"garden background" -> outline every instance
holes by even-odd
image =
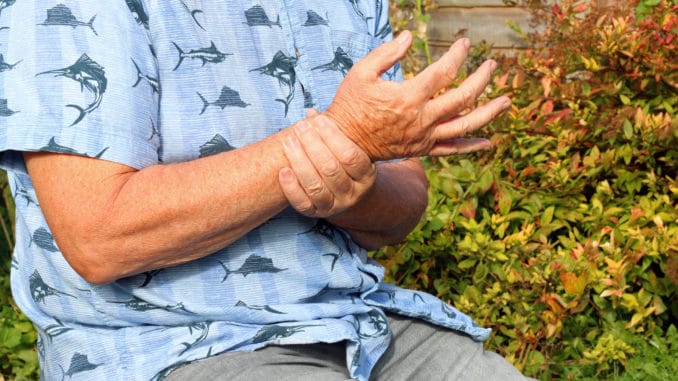
[[[425,290],[447,300],[494,332],[486,346],[504,355],[527,375],[541,379],[670,380],[678,373],[678,294],[678,0],[607,1],[605,7],[593,1],[504,0],[506,4],[523,6],[532,15],[528,31],[511,19],[506,22],[522,40],[524,49],[509,51],[494,49],[489,43],[477,40],[467,66],[468,73],[489,56],[500,62],[498,71],[481,102],[499,95],[510,95],[514,103],[510,111],[478,133],[494,141],[492,152],[425,161],[430,185],[429,206],[422,221],[403,243],[371,253],[386,266],[388,279],[403,286]],[[12,302],[9,287],[13,224],[11,192],[3,173],[0,184],[0,380],[36,380],[38,376],[34,329]],[[415,45],[403,63],[407,76],[412,76],[432,61],[426,26],[435,7],[434,0],[394,0],[391,11],[395,32],[407,28],[415,32]]]

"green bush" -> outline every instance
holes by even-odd
[[[38,380],[38,362],[35,347],[37,335],[32,324],[19,310],[11,297],[9,280],[9,275],[11,263],[11,252],[13,245],[13,235],[12,231],[14,207],[6,175],[3,171],[0,171],[0,314],[0,380],[6,379],[11,380]]]
[[[482,132],[495,142],[492,153],[466,157],[429,160],[430,202],[424,220],[403,244],[373,253],[386,267],[390,278],[403,286],[426,290],[450,301],[494,331],[488,347],[500,352],[527,374],[541,378],[608,379],[671,379],[677,373],[676,338],[678,266],[678,6],[665,1],[642,8],[642,20],[633,18],[638,1],[620,2],[615,7],[599,8],[595,4],[564,0],[547,8],[533,7],[535,21],[543,27],[539,34],[523,34],[531,47],[514,58],[498,58],[501,68],[487,96],[508,95],[514,100],[513,110]]]

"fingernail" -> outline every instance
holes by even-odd
[[[401,45],[406,42],[407,38],[408,38],[407,33],[408,32],[404,31],[400,33],[394,41]]]
[[[497,65],[498,66],[496,61],[492,60],[490,60],[489,66],[490,64],[490,69],[491,71],[495,71],[497,69]]]
[[[471,44],[470,40],[467,38],[463,38],[462,41],[463,46],[467,49],[470,48]]]

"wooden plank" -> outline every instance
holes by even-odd
[[[486,6],[507,7],[502,0],[437,0],[436,4],[439,8],[450,7],[479,7]]]
[[[497,48],[505,48],[524,47],[525,43],[520,39],[514,31],[509,28],[506,21],[511,20],[521,25],[524,30],[529,30],[529,21],[530,15],[527,10],[515,7],[504,7],[502,8],[441,8],[431,13],[431,18],[427,31],[430,42],[434,45],[448,45],[455,40],[460,31],[465,30],[464,36],[477,43],[484,40],[492,44]]]

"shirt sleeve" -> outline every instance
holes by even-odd
[[[18,169],[23,167],[20,151],[45,151],[93,157],[120,163],[139,169],[158,162],[159,135],[158,110],[160,92],[157,64],[154,54],[147,22],[140,22],[139,9],[130,9],[126,3],[131,2],[78,0],[56,5],[52,2],[34,1],[19,1],[0,9],[0,166],[9,169]]]

